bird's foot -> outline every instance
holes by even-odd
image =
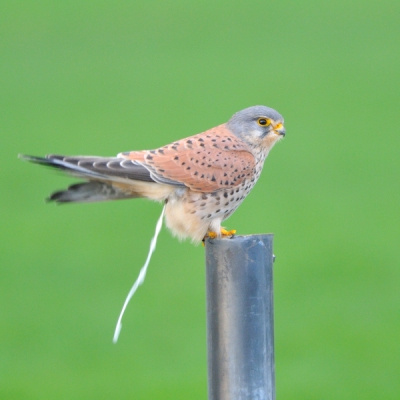
[[[236,234],[236,230],[232,229],[234,230],[229,230],[229,231],[223,228],[220,229],[221,235],[223,237],[230,237],[230,238],[234,236]]]
[[[204,237],[208,237],[212,239],[213,239],[217,238],[218,234],[215,232],[208,232],[206,236]]]
[[[223,228],[221,228],[220,231],[220,235],[219,235],[215,232],[209,231],[206,235],[203,240],[203,244],[204,244],[204,240],[208,237],[208,238],[213,239],[217,238],[219,236],[223,238],[227,238],[227,237],[231,238],[232,237],[236,234],[236,230],[229,230],[229,231]]]

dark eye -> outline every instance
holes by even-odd
[[[257,121],[260,126],[267,126],[271,124],[271,121],[269,119],[265,118],[259,118]]]

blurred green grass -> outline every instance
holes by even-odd
[[[394,1],[280,2],[162,2],[84,2],[19,1],[0,3],[0,117],[2,166],[0,281],[0,399],[157,399],[206,399],[204,260],[202,248],[178,242],[163,230],[144,286],[140,288],[126,314],[119,344],[113,347],[111,338],[120,307],[144,260],[161,206],[140,200],[100,204],[56,207],[43,204],[42,198],[55,189],[64,187],[72,180],[18,161],[17,153],[41,155],[50,153],[112,155],[124,150],[152,148],[201,131],[227,120],[235,111],[260,103],[276,108],[286,117],[287,138],[270,153],[262,176],[253,192],[227,224],[242,233],[275,232],[275,293],[277,398],[282,399],[398,399],[400,394],[399,241],[399,137],[396,117],[399,109],[399,3]]]

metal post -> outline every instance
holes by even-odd
[[[208,400],[275,400],[275,374],[273,324],[273,282],[272,277],[273,255],[272,248],[273,234],[266,235],[238,236],[229,239],[206,239],[207,328],[208,368]]]

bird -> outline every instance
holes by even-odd
[[[260,105],[247,108],[235,113],[227,122],[198,134],[173,142],[157,149],[121,152],[115,157],[85,156],[67,156],[51,154],[44,157],[20,155],[21,159],[55,168],[84,181],[70,185],[67,189],[52,193],[47,200],[59,203],[95,202],[122,199],[145,198],[165,203],[165,221],[172,234],[180,239],[189,239],[196,244],[208,237],[213,238],[230,237],[236,234],[235,230],[228,231],[221,226],[222,222],[232,215],[253,188],[261,173],[265,160],[273,146],[285,136],[284,119],[275,109]]]

